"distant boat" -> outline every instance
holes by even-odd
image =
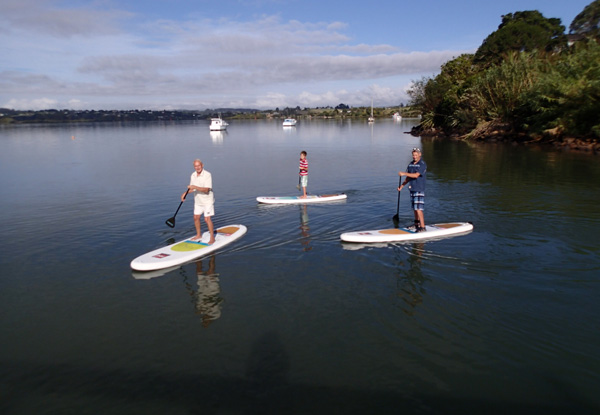
[[[401,121],[402,119],[402,117],[399,112],[397,112],[393,114],[393,120],[396,121]]]
[[[368,119],[368,123],[374,123],[375,120],[373,114],[373,101],[372,99],[371,108],[371,114],[369,118]]]
[[[222,119],[220,114],[218,118],[212,118],[211,121],[210,127],[210,131],[222,131],[227,129],[228,123]]]
[[[283,125],[284,127],[288,127],[295,126],[297,122],[298,121],[292,118],[288,118],[283,121]]]

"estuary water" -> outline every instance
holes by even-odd
[[[407,133],[417,120],[377,120],[373,126],[361,121],[300,120],[294,128],[283,128],[280,121],[233,121],[224,133],[209,133],[208,122],[12,126],[0,127],[0,412],[4,414],[211,414],[588,413],[600,412],[600,209],[600,165],[596,156],[503,144],[478,144],[413,137]],[[184,202],[173,229],[164,224],[176,211],[197,157],[212,174],[216,203],[215,226],[243,223],[249,231],[242,239],[209,257],[162,273],[142,274],[130,271],[129,261],[143,253],[193,234],[192,200]],[[428,242],[367,246],[341,243],[338,237],[342,232],[392,227],[398,201],[401,224],[412,222],[408,192],[397,193],[399,172],[411,161],[411,149],[419,146],[428,165],[425,218],[427,222],[472,221],[474,229],[470,234]],[[310,194],[346,192],[345,202],[304,206],[260,206],[255,197],[297,195],[298,161],[300,150],[308,151]]]

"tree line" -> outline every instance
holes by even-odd
[[[351,107],[342,103],[335,107],[307,108],[301,109],[300,107],[269,110],[246,109],[242,108],[234,109],[227,108],[219,109],[209,109],[200,111],[190,110],[84,110],[52,109],[32,111],[25,111],[6,108],[0,108],[0,124],[51,123],[119,122],[174,121],[184,121],[205,120],[219,115],[223,118],[230,119],[266,119],[287,117],[304,118],[367,118],[370,114],[370,107]],[[392,117],[394,112],[398,112],[405,117],[416,117],[420,114],[413,109],[401,104],[397,107],[386,107],[374,108],[374,114],[376,118],[383,118]]]
[[[559,141],[574,137],[597,141],[600,136],[600,0],[595,0],[583,9],[571,23],[568,36],[559,18],[545,18],[539,11],[523,11],[504,15],[498,29],[488,36],[475,53],[461,55],[444,64],[439,75],[414,82],[410,91],[411,105],[421,111],[423,119],[415,132],[441,134],[466,138],[483,139],[494,135],[521,141]]]

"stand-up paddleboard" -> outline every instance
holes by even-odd
[[[418,232],[404,228],[400,228],[360,231],[343,233],[340,237],[342,241],[360,243],[370,243],[393,242],[418,240],[443,237],[465,233],[469,232],[473,229],[473,225],[469,222],[458,222],[454,223],[442,223],[431,225],[426,225],[426,231]]]
[[[209,232],[204,232],[200,241],[192,241],[191,238],[154,250],[138,257],[131,262],[131,269],[138,271],[151,271],[176,266],[201,257],[211,253],[237,240],[247,232],[247,228],[243,225],[230,225],[218,228],[215,232],[215,242],[211,245],[207,245],[210,238]]]
[[[148,280],[154,278],[160,277],[170,272],[180,269],[181,264],[175,266],[149,271],[140,271],[132,270],[132,277],[137,280]]]
[[[267,197],[258,197],[256,198],[259,203],[270,204],[293,204],[316,203],[335,201],[347,199],[347,194],[339,193],[341,194],[315,195],[309,195],[305,198],[298,196]]]

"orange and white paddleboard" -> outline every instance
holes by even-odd
[[[161,248],[152,251],[135,258],[130,265],[133,270],[140,271],[151,271],[176,266],[191,261],[209,254],[237,240],[247,232],[247,228],[243,225],[236,224],[217,228],[215,231],[215,242],[211,245],[207,245],[210,238],[209,232],[205,232],[200,240],[194,241],[189,238]]]
[[[398,228],[360,231],[343,233],[340,237],[343,242],[367,243],[396,242],[419,240],[445,237],[467,233],[473,230],[473,225],[469,222],[455,222],[453,223],[442,223],[430,225],[426,225],[426,230],[419,232],[405,228]]]

